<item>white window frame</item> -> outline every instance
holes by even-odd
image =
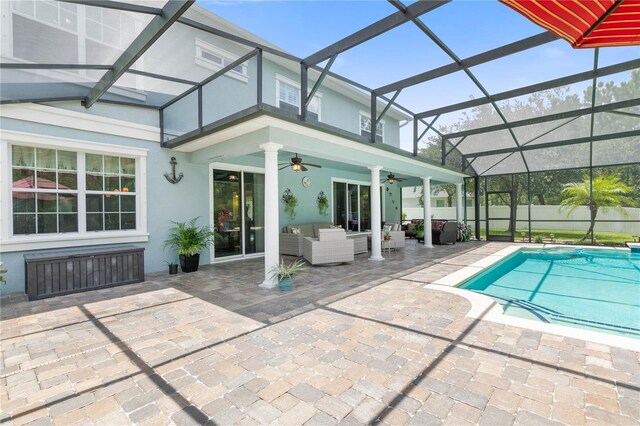
[[[0,179],[3,183],[0,195],[0,207],[2,220],[0,222],[0,252],[9,252],[30,250],[120,243],[143,242],[148,241],[147,224],[146,162],[148,150],[137,148],[55,137],[3,130],[0,142]],[[135,158],[136,164],[136,230],[100,231],[86,231],[86,215],[84,155],[78,155],[78,232],[22,235],[13,235],[12,188],[12,170],[11,145],[71,151],[83,154],[94,154],[129,157]]]
[[[381,137],[381,143],[384,143],[385,139],[385,121],[384,119],[379,121],[376,124],[376,136],[382,136]],[[364,130],[361,125],[362,120],[360,119],[363,117],[369,118],[370,121],[372,116],[368,113],[363,111],[360,111],[358,119],[358,122],[359,134],[362,135],[362,130]],[[380,126],[381,130],[381,134],[379,135],[377,133],[377,129],[378,125]]]
[[[197,38],[195,40],[195,62],[196,64],[214,71],[218,71],[237,60],[239,56]],[[225,74],[225,75],[236,79],[245,83],[248,83],[249,79],[248,72],[248,65],[247,62],[240,64],[241,72],[234,69]],[[203,51],[204,51],[212,55],[220,57],[222,64],[216,63],[203,57]]]
[[[280,108],[280,84],[283,83],[293,87],[298,90],[298,114],[302,113],[301,112],[301,104],[302,100],[301,93],[301,88],[300,83],[293,80],[280,74],[276,74],[276,82],[275,95],[276,107]],[[322,123],[322,98],[323,94],[321,92],[317,91],[313,99],[317,101],[317,111],[314,111],[309,108],[308,107],[308,111],[318,115],[318,121]],[[311,102],[309,106],[313,105]]]

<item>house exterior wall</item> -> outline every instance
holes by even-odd
[[[132,244],[145,248],[145,268],[148,273],[164,270],[163,260],[171,260],[169,253],[164,252],[162,244],[166,237],[172,220],[183,221],[199,216],[201,225],[208,223],[209,211],[208,196],[193,196],[193,194],[208,194],[208,165],[188,163],[187,155],[160,147],[157,141],[135,139],[107,134],[12,119],[3,118],[0,121],[0,129],[10,130],[91,142],[106,143],[116,146],[135,147],[147,149],[147,177],[146,181],[147,211],[138,213],[147,215],[148,242],[137,242]],[[21,251],[0,253],[4,269],[8,270],[6,286],[0,288],[3,293],[24,292],[24,254],[33,250]],[[184,173],[184,178],[177,184],[171,184],[164,178],[163,173],[172,171],[169,162],[172,155],[178,160],[177,171]],[[136,108],[108,105],[104,105],[103,110],[110,110],[109,115],[127,114],[131,117],[141,117]],[[203,259],[209,259],[206,250],[202,255]]]

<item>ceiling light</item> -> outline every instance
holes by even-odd
[[[301,170],[301,164],[297,163],[293,163],[291,166],[293,171],[296,172],[302,171]]]

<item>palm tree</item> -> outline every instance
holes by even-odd
[[[581,182],[569,183],[564,185],[564,189],[561,192],[565,199],[560,202],[561,210],[569,207],[568,216],[577,208],[581,206],[588,206],[590,210],[590,226],[587,232],[578,242],[584,241],[593,231],[598,211],[600,208],[605,212],[611,207],[625,217],[628,212],[621,206],[625,205],[631,207],[637,206],[636,202],[625,194],[632,193],[632,188],[620,181],[618,177],[610,175],[604,175],[594,178],[591,186],[588,174]]]

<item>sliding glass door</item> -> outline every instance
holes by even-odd
[[[214,257],[217,259],[264,252],[264,175],[239,171],[213,170],[213,222],[216,229],[221,236],[214,246]]]
[[[370,218],[371,207],[370,200],[370,186],[356,183],[340,182],[333,182],[333,215],[334,223],[340,225],[344,228],[351,231],[362,231],[371,229]]]

